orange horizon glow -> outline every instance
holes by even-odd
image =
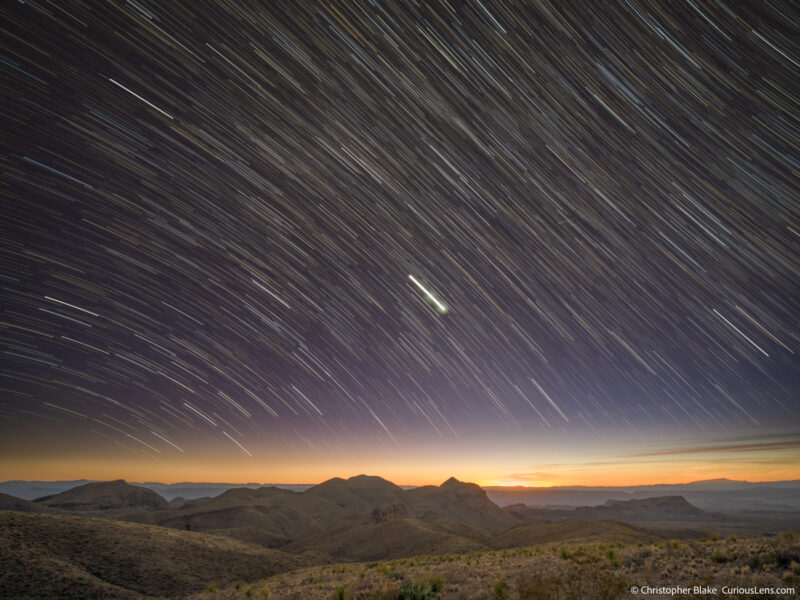
[[[358,473],[351,475],[332,475],[318,481],[303,480],[287,481],[272,481],[234,480],[222,478],[216,478],[204,480],[188,480],[184,479],[166,480],[162,478],[142,477],[107,476],[103,477],[90,475],[47,477],[2,477],[1,481],[76,481],[80,480],[95,481],[103,481],[124,480],[130,483],[152,482],[166,485],[183,484],[226,484],[243,486],[256,484],[266,486],[318,485],[328,480],[336,478],[346,479],[359,475],[378,476],[401,487],[439,486],[450,477],[418,483],[399,482],[379,474],[371,473]],[[550,484],[546,485],[516,484],[482,483],[468,478],[459,480],[466,483],[474,483],[483,488],[505,488],[552,489],[570,487],[640,487],[658,485],[681,485],[708,480],[722,479],[752,483],[767,483],[781,481],[800,480],[800,473],[784,477],[761,479],[728,476],[714,477],[696,480],[692,479],[678,480],[653,480],[622,483],[621,482],[611,483],[600,481]]]
[[[237,446],[179,442],[183,450],[167,447],[155,455],[151,448],[138,452],[108,444],[100,452],[91,439],[71,439],[66,450],[58,437],[42,438],[22,452],[19,448],[24,440],[0,439],[0,480],[37,480],[44,481],[84,479],[102,481],[121,479],[133,482],[183,483],[188,482],[246,484],[314,485],[335,477],[347,478],[361,474],[379,476],[400,486],[439,485],[451,477],[485,487],[625,487],[663,484],[670,485],[721,478],[754,482],[800,480],[800,442],[793,431],[786,433],[777,430],[765,439],[715,437],[674,439],[648,443],[618,436],[612,445],[577,438],[557,447],[536,439],[469,436],[449,443],[419,439],[402,447],[389,445],[374,449],[366,440],[355,440],[352,445],[321,452],[312,448],[271,446],[266,443],[246,444],[252,455],[245,455]]]
[[[378,476],[401,486],[439,485],[451,477],[485,487],[504,487],[549,488],[582,486],[589,487],[628,487],[664,484],[674,485],[706,480],[723,479],[763,482],[800,479],[800,469],[779,466],[769,469],[747,465],[740,468],[720,469],[711,464],[688,470],[685,464],[673,465],[660,465],[659,469],[653,465],[621,464],[605,469],[586,469],[584,465],[571,465],[553,478],[536,480],[512,479],[457,467],[428,468],[425,473],[410,473],[408,469],[388,465],[383,469],[370,465],[359,466],[342,464],[340,468],[319,468],[297,465],[292,468],[234,468],[203,464],[186,465],[144,464],[121,464],[83,463],[80,467],[68,459],[63,461],[50,461],[48,465],[27,463],[16,460],[14,465],[0,465],[0,481],[14,480],[67,481],[80,479],[104,481],[122,479],[132,482],[187,483],[223,483],[241,485],[252,483],[267,485],[314,485],[336,477],[345,479],[362,474]]]

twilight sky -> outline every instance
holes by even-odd
[[[723,476],[756,480],[800,478],[800,123],[800,15],[794,2],[759,3],[757,10],[723,1],[574,3],[558,2],[193,2],[34,0],[2,8],[2,263],[0,267],[0,479],[104,479],[308,483],[367,471],[403,484],[439,483],[451,475],[484,484],[623,484],[685,481]]]

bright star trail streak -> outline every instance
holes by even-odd
[[[110,82],[118,86],[140,100],[171,119],[173,119],[173,117],[164,111],[142,97],[121,84],[116,81],[112,79],[109,79]]]
[[[417,287],[424,295],[435,307],[437,311],[441,314],[446,314],[448,311],[448,307],[443,303],[430,291],[420,282],[415,278],[411,275],[409,275],[409,278]]]
[[[222,431],[223,434],[235,444],[246,454],[252,458],[252,454],[247,450],[237,441],[233,438],[226,432]]]
[[[500,2],[496,0],[372,2],[368,0],[133,2],[4,2],[0,59],[3,132],[0,145],[0,478],[319,482],[329,477],[375,473],[402,484],[439,483],[447,478],[609,485],[713,478],[800,479],[800,70],[800,5],[796,2]]]

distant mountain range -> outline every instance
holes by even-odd
[[[144,592],[142,574],[155,578],[158,583],[147,590],[175,593],[184,585],[197,586],[196,569],[220,571],[206,562],[242,563],[232,571],[252,578],[303,565],[352,560],[378,560],[414,556],[482,551],[556,540],[653,541],[675,536],[618,522],[571,519],[545,525],[533,524],[525,513],[528,507],[500,508],[479,486],[451,478],[440,485],[405,489],[379,477],[361,475],[347,479],[335,478],[299,492],[273,486],[255,488],[237,487],[212,498],[190,500],[175,508],[152,489],[118,480],[86,483],[31,501],[0,493],[0,538],[11,535],[13,541],[0,556],[0,564],[25,565],[13,588],[23,595],[30,590],[25,582],[30,577],[58,596],[60,590],[83,584],[115,597],[137,597],[127,591]],[[148,554],[170,563],[171,577],[155,577]],[[174,557],[182,548],[198,553],[196,557]],[[18,562],[14,549],[25,552],[25,563]],[[687,514],[698,512],[686,503]],[[261,572],[257,566],[259,560],[265,561]]]
[[[548,487],[485,487],[489,498],[501,506],[523,503],[533,506],[548,507],[573,507],[597,505],[610,500],[628,500],[667,496],[681,496],[703,510],[738,513],[783,514],[800,513],[800,480],[765,482],[753,482],[724,479],[713,479],[682,484],[662,484],[642,486],[570,486]]]
[[[28,512],[97,516],[176,529],[220,535],[269,548],[278,548],[293,553],[315,551],[342,559],[389,558],[417,553],[458,552],[497,547],[510,529],[523,527],[511,536],[518,541],[526,536],[524,527],[565,521],[610,522],[672,530],[673,537],[719,527],[734,533],[772,533],[800,522],[800,512],[796,508],[799,482],[752,483],[717,480],[674,486],[649,486],[642,488],[488,488],[450,478],[439,486],[404,488],[379,477],[361,475],[347,479],[336,478],[299,490],[276,486],[234,487],[212,497],[166,499],[151,488],[122,481],[90,482],[30,500],[0,493],[0,509]],[[702,509],[685,496],[699,497],[713,508],[734,504],[739,513]],[[204,492],[215,488],[210,484],[180,487]],[[673,491],[676,487],[685,493],[653,496],[656,492]],[[579,506],[569,504],[577,500],[591,500]],[[38,482],[31,489],[42,489]]]
[[[690,522],[711,523],[723,521],[727,518],[721,514],[704,511],[691,504],[681,496],[665,496],[644,499],[622,500],[608,500],[603,504],[598,506],[557,509],[536,507],[520,504],[506,506],[505,510],[513,514],[518,515],[531,522],[550,522],[574,519],[615,520],[630,523],[677,522]]]
[[[726,492],[742,492],[752,494],[775,492],[780,497],[793,497],[800,489],[800,480],[757,482],[719,478],[679,484],[663,484],[628,486],[557,486],[549,487],[499,486],[483,486],[491,499],[501,505],[514,504],[506,500],[515,495],[526,494],[528,498],[526,503],[535,505],[558,504],[579,506],[593,503],[601,503],[608,499],[627,499],[671,495],[684,495],[693,493]],[[130,483],[151,489],[169,501],[177,497],[190,500],[202,497],[214,497],[230,489],[272,487],[301,491],[311,488],[314,484],[248,483],[183,482],[171,484],[156,482]],[[97,483],[99,480],[73,480],[45,481],[11,480],[0,482],[0,492],[29,500],[48,495],[56,494],[86,483]],[[415,486],[398,486],[409,490]]]
[[[100,516],[181,530],[216,534],[265,547],[280,548],[295,553],[312,550],[346,559],[367,559],[375,556],[388,557],[425,553],[466,551],[497,546],[499,534],[520,526],[539,522],[575,519],[610,519],[645,522],[649,519],[708,522],[715,518],[678,497],[624,502],[611,501],[602,506],[568,510],[547,510],[519,504],[503,509],[490,500],[485,490],[476,485],[451,478],[440,485],[405,489],[379,477],[361,475],[347,479],[335,478],[300,491],[271,486],[255,488],[241,487],[228,490],[218,496],[170,503],[151,489],[120,480],[82,484],[65,491],[30,501],[0,494],[0,508],[20,511]]]
[[[342,527],[359,528],[361,537],[375,536],[377,530],[395,531],[400,526],[386,524],[396,521],[426,520],[429,524],[435,521],[465,524],[489,533],[499,532],[520,523],[523,519],[503,510],[488,499],[486,492],[475,484],[463,483],[451,478],[440,486],[424,486],[407,490],[381,478],[361,475],[346,480],[335,478],[300,492],[274,487],[231,489],[216,497],[203,501],[196,501],[178,507],[133,514],[126,518],[134,521],[161,525],[172,528],[220,534],[269,547],[282,547],[291,544],[293,551],[326,546],[325,535],[338,530],[336,537],[340,540]]]
[[[250,483],[242,484],[228,483],[186,482],[167,484],[156,482],[148,482],[142,483],[130,482],[136,485],[148,488],[156,492],[168,501],[177,497],[181,497],[188,500],[204,497],[211,497],[216,496],[230,489],[245,487],[255,489],[265,486],[272,486],[299,491],[310,488],[314,484],[272,484]],[[31,500],[44,496],[57,494],[83,484],[101,482],[97,480],[78,480],[48,481],[37,481],[12,480],[0,482],[0,492],[24,499]]]

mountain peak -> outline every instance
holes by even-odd
[[[351,483],[365,484],[366,483],[379,484],[392,483],[379,476],[374,476],[363,474],[358,474],[360,475],[352,476],[346,480]]]
[[[474,483],[461,481],[454,477],[451,477],[440,485],[439,488],[446,491],[463,493],[468,491],[474,493],[478,493],[481,495],[486,496],[485,492],[481,487]]]
[[[89,483],[77,486],[55,495],[40,498],[35,500],[51,507],[69,510],[105,510],[140,507],[150,509],[165,508],[169,505],[166,500],[151,489],[139,486],[132,485],[120,479],[106,482]]]

